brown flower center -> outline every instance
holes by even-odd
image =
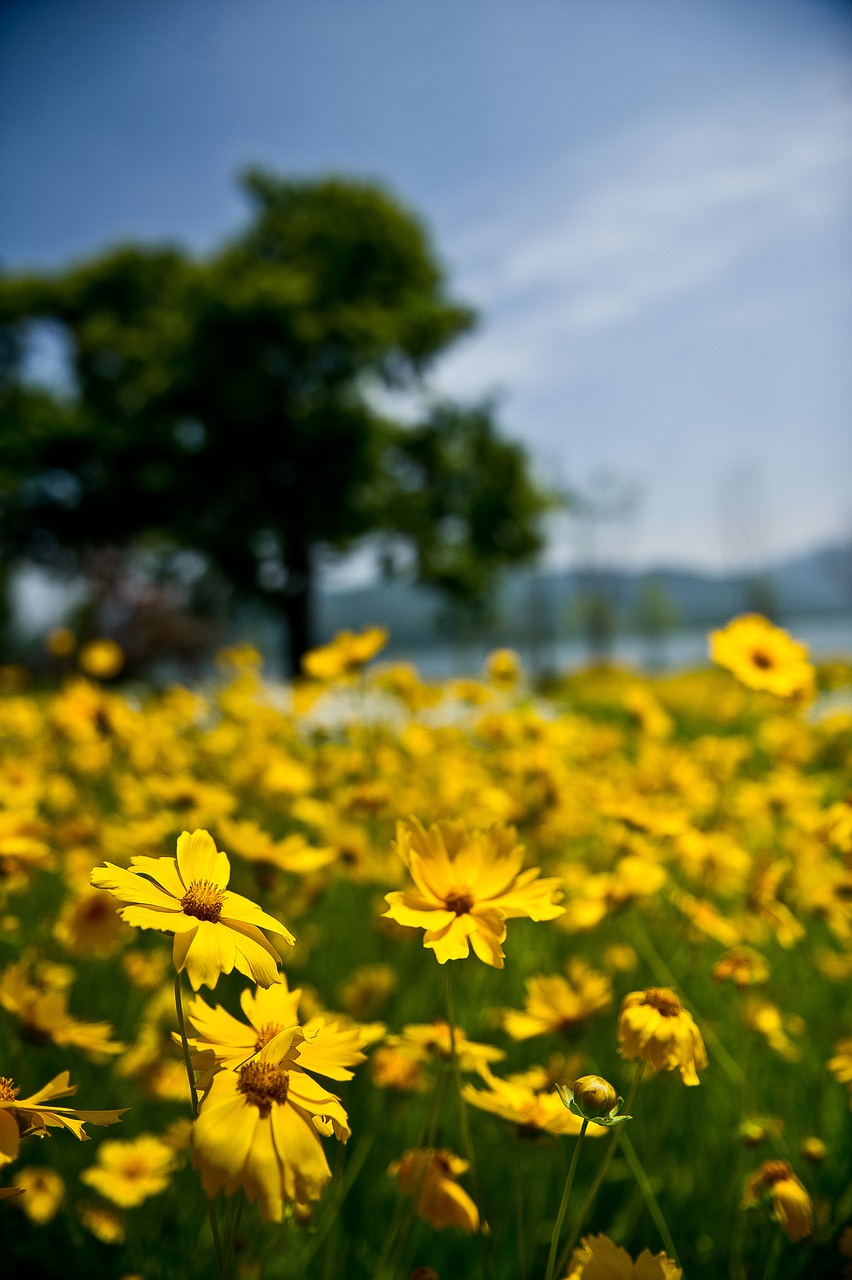
[[[5,1102],[13,1101],[17,1096],[19,1092],[19,1088],[15,1086],[13,1080],[8,1077],[0,1077],[0,1101]]]
[[[757,648],[751,652],[751,660],[756,667],[761,670],[769,670],[774,664],[772,656],[763,649]]]
[[[474,896],[468,891],[465,890],[461,891],[453,891],[446,896],[444,900],[446,908],[452,911],[458,916],[464,915],[469,913],[474,904]]]
[[[767,1185],[771,1185],[779,1181],[788,1180],[794,1176],[792,1167],[788,1162],[779,1160],[765,1162],[761,1168],[761,1180]]]
[[[238,1090],[245,1095],[249,1103],[257,1107],[263,1117],[268,1116],[273,1102],[280,1104],[286,1103],[289,1087],[289,1073],[276,1064],[261,1062],[250,1062],[239,1069]]]
[[[284,1029],[282,1024],[268,1023],[262,1025],[258,1032],[255,1047],[255,1052],[258,1052],[281,1031]]]
[[[682,1012],[683,1007],[679,999],[674,992],[667,988],[651,988],[645,991],[644,1003],[654,1008],[665,1017],[675,1017]]]
[[[224,890],[218,888],[209,880],[193,880],[181,901],[182,910],[187,915],[206,921],[219,921],[225,894]]]

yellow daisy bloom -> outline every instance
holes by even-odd
[[[187,1005],[187,1014],[198,1035],[189,1039],[190,1046],[200,1052],[212,1052],[218,1065],[236,1070],[282,1031],[299,1027],[298,1008],[302,990],[288,991],[286,979],[283,975],[281,985],[265,989],[243,990],[240,1003],[248,1023],[240,1021],[218,1005],[213,1009],[199,996]],[[357,1026],[343,1027],[319,1015],[310,1019],[300,1027],[305,1039],[295,1047],[295,1060],[299,1067],[336,1080],[348,1080],[354,1076],[349,1068],[364,1061],[362,1033]]]
[[[495,823],[485,832],[468,832],[461,821],[440,822],[426,830],[416,817],[397,824],[396,848],[410,872],[415,888],[384,895],[389,905],[384,915],[402,925],[425,929],[424,946],[433,950],[439,963],[468,957],[471,945],[476,955],[491,967],[504,968],[504,957],[501,945],[506,936],[506,919],[525,917],[538,921],[554,919],[564,912],[553,898],[561,883],[557,878],[539,879],[538,867],[521,872],[525,850],[516,841],[516,829]]]
[[[633,1261],[626,1251],[613,1243],[606,1235],[600,1235],[584,1238],[572,1257],[567,1280],[681,1280],[683,1271],[663,1252],[653,1256],[647,1248]]]
[[[304,1203],[319,1198],[331,1175],[318,1135],[334,1133],[343,1142],[350,1136],[347,1116],[337,1096],[328,1093],[298,1066],[297,1057],[304,1039],[302,1031],[295,1028],[278,1035],[236,1071],[222,1070],[214,1076],[193,1129],[192,1164],[200,1171],[205,1193],[212,1199],[223,1189],[228,1196],[241,1187],[250,1203],[258,1200],[264,1221],[283,1221],[284,1203]]]
[[[476,1205],[466,1191],[455,1180],[469,1168],[468,1162],[446,1150],[420,1149],[407,1151],[389,1166],[388,1173],[397,1178],[402,1193],[414,1197],[414,1213],[438,1231],[452,1226],[468,1233],[476,1233],[479,1229],[479,1215]]]
[[[729,670],[747,687],[768,692],[786,698],[812,694],[814,686],[814,670],[808,659],[807,647],[791,638],[786,632],[758,614],[748,614],[734,619],[723,628],[709,633],[709,653],[712,660]]]
[[[63,991],[45,982],[32,981],[29,975],[29,960],[25,958],[6,968],[0,976],[0,1006],[20,1019],[24,1033],[40,1043],[53,1043],[60,1047],[77,1049],[95,1061],[104,1061],[108,1056],[122,1053],[126,1045],[112,1039],[113,1029],[109,1022],[86,1022],[78,1020],[69,1012],[67,999]]]
[[[431,1057],[447,1063],[452,1062],[452,1051],[449,1024],[444,1021],[436,1021],[428,1024],[411,1024],[404,1027],[400,1036],[388,1036],[387,1045],[399,1048],[421,1061]],[[505,1057],[505,1052],[495,1046],[469,1040],[461,1027],[456,1026],[454,1037],[459,1069],[463,1071],[475,1071],[481,1064],[499,1061]]]
[[[514,1040],[521,1040],[548,1033],[557,1032],[569,1033],[577,1030],[590,1018],[608,1008],[612,1001],[611,980],[605,975],[596,973],[580,959],[573,959],[569,965],[570,981],[560,975],[536,975],[526,980],[525,1008],[523,1012],[510,1009],[503,1011],[503,1027]]]
[[[618,1026],[619,1052],[628,1060],[640,1059],[650,1064],[656,1072],[678,1069],[685,1085],[699,1085],[698,1071],[707,1067],[706,1051],[699,1029],[674,992],[667,988],[651,988],[646,990],[628,993],[623,1000]]]
[[[110,891],[120,902],[129,903],[119,913],[128,924],[174,934],[173,962],[177,971],[186,969],[194,991],[203,984],[214,988],[221,973],[229,973],[235,968],[265,988],[281,980],[277,968],[278,954],[260,930],[266,929],[293,945],[295,940],[283,924],[246,898],[227,890],[231,869],[227,855],[218,851],[208,831],[197,830],[191,834],[183,831],[177,842],[177,858],[133,857],[128,871],[109,863],[92,871],[91,880],[96,887]]]
[[[69,1084],[69,1074],[66,1070],[28,1098],[18,1100],[19,1089],[9,1077],[0,1077],[0,1167],[18,1157],[21,1138],[34,1134],[44,1137],[50,1127],[66,1127],[81,1141],[89,1140],[89,1135],[84,1131],[83,1124],[108,1125],[116,1123],[127,1109],[113,1110],[79,1111],[68,1107],[57,1107],[52,1104],[55,1099],[76,1094],[76,1087]]]
[[[61,1176],[49,1167],[41,1166],[32,1166],[15,1171],[15,1180],[24,1196],[18,1205],[34,1224],[43,1225],[52,1220],[59,1208],[65,1195],[65,1183]]]
[[[154,1134],[142,1134],[129,1141],[104,1141],[99,1145],[96,1164],[83,1171],[80,1176],[81,1180],[94,1188],[104,1197],[122,1208],[132,1208],[166,1189],[176,1164],[175,1151]]]
[[[839,1040],[835,1046],[834,1055],[828,1060],[827,1065],[829,1070],[838,1082],[847,1086],[852,1096],[852,1037]]]
[[[338,632],[331,643],[314,649],[305,654],[302,660],[303,672],[316,681],[331,681],[354,674],[376,655],[387,644],[388,634],[384,627],[372,626],[357,634],[347,630]]]
[[[748,1209],[768,1199],[782,1230],[792,1242],[797,1242],[813,1232],[813,1210],[810,1196],[788,1162],[780,1160],[771,1160],[763,1163],[747,1181],[741,1208]]]

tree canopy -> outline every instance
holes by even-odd
[[[498,565],[528,557],[539,545],[536,520],[544,505],[519,447],[500,438],[490,407],[436,406],[422,423],[406,427],[376,410],[375,388],[418,388],[434,359],[473,325],[473,312],[450,298],[428,236],[415,217],[378,187],[344,180],[292,181],[254,170],[243,179],[253,213],[244,231],[202,259],[171,247],[123,246],[56,274],[6,278],[0,282],[0,534],[6,557],[54,565],[102,546],[130,547],[147,538],[200,552],[233,593],[277,604],[288,624],[290,662],[294,670],[310,641],[315,548],[344,548],[371,532],[381,531],[407,545],[418,578],[464,603],[484,594]],[[35,319],[60,325],[70,346],[73,387],[67,394],[33,387],[26,379],[26,329]]]

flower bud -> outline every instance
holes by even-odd
[[[608,1116],[614,1109],[618,1100],[614,1087],[603,1078],[595,1075],[588,1075],[575,1080],[572,1090],[574,1101],[586,1119],[597,1119]]]

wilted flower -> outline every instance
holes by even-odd
[[[678,1069],[685,1085],[699,1085],[698,1071],[707,1067],[707,1059],[704,1044],[697,1026],[674,992],[667,988],[651,988],[644,991],[631,992],[624,998],[618,1025],[619,1052],[628,1060],[638,1059],[651,1065],[655,1072]]]
[[[390,1165],[388,1173],[398,1178],[400,1189],[403,1194],[414,1196],[414,1213],[438,1230],[453,1227],[475,1234],[479,1229],[479,1215],[476,1205],[466,1191],[455,1180],[468,1169],[468,1162],[445,1150],[422,1149],[408,1151]]]
[[[781,1228],[791,1241],[796,1242],[811,1234],[813,1229],[812,1203],[806,1188],[796,1176],[790,1163],[780,1160],[771,1160],[764,1163],[747,1181],[741,1207],[745,1209],[766,1202],[770,1204]]]
[[[76,1094],[76,1086],[70,1086],[68,1071],[61,1073],[36,1093],[24,1099],[18,1099],[19,1090],[9,1077],[0,1077],[0,1166],[17,1158],[21,1138],[34,1134],[44,1137],[50,1127],[66,1127],[81,1141],[90,1139],[83,1127],[85,1123],[110,1126],[118,1121],[126,1109],[116,1110],[84,1111],[52,1105],[55,1099]]]

